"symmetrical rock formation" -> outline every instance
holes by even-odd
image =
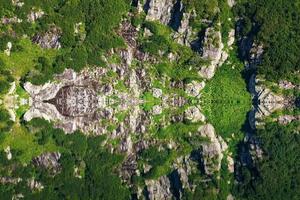
[[[253,129],[255,129],[257,125],[258,126],[263,125],[262,120],[264,118],[269,116],[276,111],[282,110],[285,109],[290,108],[294,105],[295,99],[290,97],[288,97],[278,94],[276,94],[266,87],[263,79],[259,79],[254,75],[253,75],[250,80],[249,87],[251,93],[252,93],[254,100],[255,103],[255,107],[250,114],[249,119],[250,124]]]

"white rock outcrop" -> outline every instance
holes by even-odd
[[[215,172],[219,171],[221,168],[221,162],[223,158],[223,152],[228,148],[227,145],[221,137],[216,135],[214,127],[210,124],[205,124],[207,125],[202,126],[199,128],[199,132],[202,137],[208,138],[209,142],[202,144],[203,152],[202,151],[205,169],[206,174],[212,174]]]
[[[171,186],[170,181],[167,176],[163,176],[156,180],[146,180],[146,184],[148,193],[148,196],[149,200],[168,200],[172,199]]]
[[[197,81],[193,81],[190,83],[186,84],[185,91],[189,96],[191,96],[195,97],[201,94],[200,93],[200,92],[203,88],[204,90],[205,84],[205,82],[203,81],[199,82]]]
[[[193,106],[189,107],[185,112],[185,115],[186,119],[191,120],[193,122],[203,122],[207,119],[206,118],[201,112],[200,109],[195,106]]]
[[[211,27],[206,29],[203,45],[203,53],[202,57],[206,60],[210,61],[210,64],[207,66],[202,66],[199,72],[199,75],[204,78],[209,79],[210,79],[214,76],[216,69],[220,63],[222,58],[223,50],[224,46],[222,42],[222,38],[221,33],[218,29],[218,31]]]
[[[160,21],[162,24],[167,25],[169,24],[171,20],[172,10],[175,2],[173,1],[175,0],[150,0],[149,4],[149,8],[147,12],[146,20],[153,21]]]

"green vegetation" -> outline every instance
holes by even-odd
[[[103,64],[101,57],[106,51],[110,49],[124,46],[122,39],[115,33],[114,28],[119,25],[120,20],[129,8],[127,0],[119,0],[107,2],[103,0],[65,1],[53,0],[55,1],[42,1],[38,2],[31,0],[27,1],[23,6],[17,9],[9,1],[1,0],[0,5],[1,16],[11,17],[16,16],[22,20],[22,23],[0,24],[0,37],[1,41],[0,46],[1,51],[4,51],[8,42],[12,42],[12,51],[10,57],[0,52],[0,57],[4,62],[6,67],[10,69],[16,77],[25,77],[34,83],[39,84],[43,83],[51,79],[54,73],[60,73],[66,68],[72,68],[79,72],[83,67]],[[47,32],[55,24],[63,33],[60,41],[64,50],[44,50],[35,45],[28,39],[39,33]],[[43,10],[47,14],[32,24],[27,21],[27,14],[31,11],[32,7]],[[7,34],[8,31],[15,31],[15,36],[11,38],[11,34]],[[78,34],[75,34],[75,27],[78,27]],[[22,37],[26,34],[26,38]]]
[[[11,86],[10,83],[14,81],[14,80],[13,76],[12,76],[10,71],[5,70],[1,69],[3,66],[2,67],[0,62],[0,68],[1,66],[0,71],[0,96],[5,95],[9,90]]]
[[[54,60],[53,59],[58,53],[57,51],[53,50],[45,50],[34,44],[28,39],[30,38],[23,38],[25,39],[20,39],[17,44],[22,49],[18,50],[20,51],[12,52],[10,56],[8,56],[4,53],[0,51],[0,58],[3,62],[5,64],[4,67],[12,72],[15,77],[19,78],[26,75],[29,71],[34,69],[35,64],[38,63],[39,57],[46,57],[50,60]],[[48,76],[48,72],[44,69],[43,73],[47,74],[49,79],[51,75],[50,73]],[[45,68],[48,67],[49,66],[45,66]]]
[[[30,199],[61,199],[99,199],[116,200],[129,199],[129,192],[121,183],[119,177],[113,174],[113,170],[122,160],[122,156],[118,155],[113,155],[104,150],[102,144],[104,137],[92,137],[88,138],[82,134],[77,132],[72,135],[65,135],[61,130],[52,128],[51,124],[45,121],[37,119],[32,121],[25,126],[32,134],[26,133],[27,136],[34,134],[36,142],[40,145],[47,147],[46,143],[50,141],[59,148],[46,150],[52,152],[59,150],[63,154],[60,160],[62,167],[60,173],[55,176],[51,176],[50,172],[44,169],[35,166],[31,163],[24,165],[14,158],[15,154],[19,154],[19,149],[12,146],[14,159],[10,161],[6,160],[5,155],[1,154],[0,172],[1,176],[7,176],[6,172],[10,170],[10,176],[15,177],[20,177],[24,180],[15,185],[0,185],[0,194],[5,199],[12,196],[16,190]],[[25,180],[32,177],[44,183],[44,189],[38,193],[30,190]],[[81,178],[74,176],[74,171],[75,167],[80,168],[82,177]],[[19,138],[14,141],[29,141],[28,138]],[[28,151],[30,146],[26,146]],[[37,144],[30,143],[32,146]]]
[[[299,90],[283,90],[272,82],[282,79],[287,79],[297,85],[299,81],[300,51],[300,0],[286,2],[282,0],[236,0],[233,13],[227,0],[182,0],[183,7],[177,1],[175,10],[183,8],[185,13],[190,13],[189,29],[190,33],[184,33],[192,46],[178,44],[176,40],[178,35],[172,23],[166,26],[157,21],[147,21],[145,12],[139,13],[135,7],[130,5],[138,2],[129,0],[26,0],[23,6],[13,5],[14,1],[0,0],[0,98],[6,100],[11,83],[16,81],[16,92],[9,96],[17,98],[10,107],[15,108],[16,122],[11,122],[9,113],[0,105],[0,182],[4,181],[4,177],[21,178],[21,182],[0,184],[1,199],[15,199],[15,194],[23,194],[25,199],[84,199],[119,200],[136,199],[141,190],[144,196],[148,191],[145,184],[150,180],[158,180],[161,176],[183,175],[179,169],[187,170],[189,187],[183,186],[184,182],[170,181],[172,194],[178,193],[174,199],[197,200],[197,199],[220,200],[228,199],[228,194],[233,194],[235,199],[300,199],[299,154],[299,122],[294,122],[284,127],[272,122],[275,118],[283,114],[299,115],[299,109],[278,111],[267,118],[265,129],[257,130],[258,141],[264,152],[263,158],[254,162],[254,166],[239,165],[239,160],[235,160],[235,174],[229,172],[227,156],[238,157],[238,145],[245,137],[244,130],[247,125],[247,114],[251,109],[251,97],[247,90],[247,79],[242,61],[238,59],[236,47],[228,47],[227,43],[229,30],[236,26],[235,19],[240,21],[241,34],[237,31],[238,40],[248,36],[264,47],[263,61],[258,68],[258,75],[268,78],[265,82],[273,91],[290,96],[299,96]],[[107,107],[111,110],[99,109],[92,118],[101,117],[94,130],[105,128],[103,136],[88,136],[78,131],[68,135],[51,123],[41,119],[34,119],[29,122],[22,121],[22,116],[30,105],[19,100],[28,100],[28,95],[21,86],[26,80],[36,84],[43,84],[52,79],[55,74],[63,72],[67,68],[71,68],[78,72],[84,68],[106,67],[110,70],[91,84],[100,95],[113,86],[113,94],[107,97]],[[222,66],[218,66],[215,76],[210,80],[203,80],[198,73],[202,66],[208,66],[210,60],[203,59],[201,47],[205,31],[209,27],[221,32],[225,51],[230,54],[228,59]],[[205,153],[207,149],[211,155],[219,151],[219,146],[204,149],[204,143],[215,142],[201,136],[198,128],[205,123],[211,123],[216,130],[218,140],[223,149],[221,137],[228,146],[222,153],[221,170],[212,174],[205,174]],[[137,49],[130,48],[133,65],[127,66],[124,60],[126,53],[118,54],[127,47],[117,28],[123,20],[131,22],[137,32],[130,30],[122,30],[122,35],[131,36],[131,31],[139,36],[133,39]],[[57,152],[61,154],[58,173],[44,167],[36,166],[32,160],[45,152]],[[138,79],[144,79],[136,81],[140,91],[141,110],[123,108],[121,93],[133,94],[128,85]],[[61,49],[43,49],[32,41],[35,37],[49,35],[52,29],[56,29]],[[195,81],[205,81],[206,85],[197,97],[188,96],[185,84]],[[191,106],[199,107],[206,118],[205,122],[194,122],[188,119],[186,111]],[[34,22],[29,22],[28,15],[33,10],[42,10],[45,14]],[[43,190],[30,189],[27,182],[33,178],[44,186]],[[153,94],[154,87],[162,90],[162,97],[156,98]],[[162,113],[155,115],[153,109],[157,105],[161,106]],[[126,74],[135,70],[137,79],[126,81],[133,76]],[[219,46],[216,38],[209,38],[212,46]],[[218,161],[216,156],[207,162],[215,165]],[[10,148],[12,157],[7,156]],[[15,22],[4,22],[10,19]],[[107,63],[115,65],[107,67]],[[122,71],[117,69],[122,65]],[[124,185],[130,185],[130,189]]]
[[[10,131],[12,126],[13,126],[13,123],[10,119],[10,117],[8,113],[2,108],[0,108],[0,132],[1,136],[0,134],[1,141],[2,143],[3,138],[3,134]]]
[[[202,94],[202,102],[201,102],[205,115],[208,119],[215,127],[218,134],[225,138],[231,137],[232,133],[240,132],[242,126],[247,119],[246,113],[251,110],[251,99],[250,95],[247,91],[246,83],[242,76],[243,66],[241,62],[231,56],[231,59],[224,64],[217,72],[212,80],[208,82]]]
[[[242,36],[247,36],[254,35],[259,43],[263,44],[264,52],[262,63],[258,69],[259,73],[265,75],[267,79],[273,80],[286,79],[294,79],[293,73],[300,69],[299,64],[300,60],[299,56],[300,46],[300,31],[299,27],[300,17],[300,1],[298,0],[293,1],[275,0],[240,0],[235,8],[236,15],[242,18]],[[297,80],[299,81],[299,76]]]
[[[262,145],[262,147],[265,153],[264,159],[260,160],[258,164],[259,176],[255,178],[251,177],[252,172],[244,166],[243,171],[243,182],[236,186],[235,196],[240,197],[242,199],[270,200],[291,199],[299,199],[300,195],[300,176],[298,172],[300,164],[299,154],[300,154],[299,146],[300,136],[296,130],[299,129],[299,122],[292,123],[287,126],[281,126],[274,122],[266,125],[265,129],[258,130],[257,134]]]

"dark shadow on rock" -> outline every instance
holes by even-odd
[[[147,15],[150,8],[150,4],[151,0],[147,0],[143,7],[144,10]]]
[[[191,153],[190,157],[192,158],[190,159],[198,163],[198,168],[201,173],[201,174],[205,174],[205,168],[202,154],[201,150],[193,150]]]
[[[181,21],[183,16],[183,12],[181,0],[177,0],[172,10],[171,20],[169,24],[169,25],[174,31],[178,31],[178,30],[181,25]]]
[[[198,34],[198,38],[195,40],[191,42],[191,49],[195,52],[200,53],[198,54],[202,54],[203,41],[204,41],[206,29],[202,29]]]
[[[131,6],[136,7],[138,6],[139,0],[132,0]]]
[[[180,194],[183,190],[182,185],[180,178],[180,177],[177,170],[175,170],[170,174],[168,175],[169,181],[170,179],[171,187],[171,191],[173,195],[173,196],[176,200],[180,200]]]

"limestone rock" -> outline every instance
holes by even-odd
[[[264,47],[263,44],[258,44],[254,42],[253,42],[251,47],[249,51],[248,65],[247,63],[246,68],[253,69],[257,68],[258,65],[261,64],[264,51]],[[250,47],[245,47],[245,49],[249,48]],[[251,45],[251,42],[250,44],[247,45]]]
[[[54,152],[52,153],[44,153],[37,157],[32,160],[33,164],[39,167],[42,167],[51,171],[55,174],[59,172],[61,168],[61,166],[59,162],[61,155],[59,152]]]
[[[300,90],[300,84],[298,84],[298,86],[290,82],[285,80],[281,80],[281,82],[280,80],[278,86],[283,89],[288,90],[292,89],[296,89]]]
[[[148,196],[149,200],[168,200],[172,199],[172,194],[170,188],[171,188],[170,184],[170,180],[166,177],[168,176],[163,176],[156,180],[146,180],[147,192],[148,190]]]
[[[12,43],[10,42],[7,43],[7,49],[3,52],[8,56],[10,56],[12,47]]]
[[[1,22],[1,23],[5,25],[10,24],[14,24],[23,22],[21,21],[23,20],[18,18],[18,17],[15,16],[10,18],[6,17],[2,17]]]
[[[32,10],[27,16],[27,21],[31,23],[35,22],[36,20],[42,17],[45,13],[41,10]]]
[[[222,138],[217,136],[215,132],[214,128],[211,124],[207,124],[205,125],[200,127],[199,130],[200,135],[209,139],[209,142],[202,145],[202,151],[205,169],[205,173],[208,174],[212,174],[215,172],[220,170],[221,166],[221,162],[223,158],[223,152],[227,149],[227,145]]]
[[[228,165],[228,169],[230,173],[234,173],[234,161],[232,157],[228,155],[227,158]]]
[[[195,106],[191,106],[193,107],[189,107],[185,112],[185,116],[187,119],[192,121],[193,122],[204,122],[206,120],[205,116],[201,113],[200,109]]]
[[[43,48],[47,49],[51,49],[52,48],[57,49],[61,48],[61,44],[60,44],[59,40],[61,36],[61,31],[60,29],[56,27],[51,27],[50,30],[45,33],[35,35],[32,40],[35,43],[39,45]]]
[[[183,13],[182,20],[181,19],[181,24],[178,29],[174,36],[176,42],[182,45],[189,46],[192,41],[192,38],[193,34],[194,34],[192,29],[189,25],[190,18],[193,16],[191,13]]]
[[[6,153],[8,161],[9,160],[13,159],[12,158],[12,154],[10,148],[10,146],[6,146],[8,147],[4,149],[5,154]]]
[[[300,115],[296,116],[290,115],[282,115],[284,116],[279,116],[278,121],[280,124],[285,125],[286,125],[292,122],[293,121],[300,121]]]
[[[36,181],[34,178],[30,178],[32,179],[27,180],[27,184],[30,189],[32,190],[36,190],[40,191],[43,190],[44,187],[41,182]]]
[[[153,89],[152,93],[155,98],[160,98],[161,97],[163,93],[161,89],[157,88],[153,88]]]
[[[230,8],[231,6],[231,8],[236,4],[235,0],[227,0],[227,2]]]
[[[146,20],[153,21],[160,21],[162,24],[167,25],[169,24],[171,20],[172,10],[174,5],[174,1],[172,0],[150,0],[149,3],[149,8],[147,8],[146,13],[147,13]]]
[[[199,95],[201,90],[205,87],[205,83],[204,81],[200,82],[196,81],[192,81],[192,82],[187,84],[185,90],[188,95],[191,96],[195,97]]]
[[[221,32],[217,31],[213,28],[207,28],[205,34],[203,45],[203,53],[202,57],[206,60],[210,61],[210,65],[208,66],[204,66],[200,69],[199,74],[202,78],[210,79],[214,76],[216,69],[219,64],[221,60],[223,51],[222,51],[224,46],[222,42]]]
[[[25,3],[19,0],[12,0],[12,5],[19,7],[22,7],[24,4]]]
[[[152,111],[153,115],[158,115],[162,113],[162,107],[160,105],[156,105],[154,106]]]
[[[229,47],[233,45],[235,41],[235,29],[231,29],[229,33],[228,40],[227,44]]]

